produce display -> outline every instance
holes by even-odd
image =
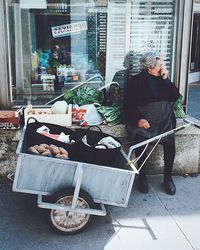
[[[39,144],[41,145],[36,145],[32,146],[27,149],[27,152],[32,154],[45,156],[58,158],[63,159],[69,159],[69,155],[67,151],[63,148],[62,147],[58,147],[52,144],[51,145],[43,144]]]
[[[88,104],[95,104],[95,107],[96,105],[98,111],[102,117],[104,123],[110,126],[113,126],[120,123],[122,119],[121,120],[121,115],[120,104],[116,104],[116,103],[110,106],[105,106],[101,105],[103,101],[103,95],[101,91],[96,88],[93,88],[86,86],[73,90],[70,90],[65,93],[64,97],[67,102],[70,103],[76,104],[82,107],[83,105]],[[76,116],[76,111],[74,107],[73,110],[73,116]],[[80,115],[84,116],[84,112],[81,112]]]

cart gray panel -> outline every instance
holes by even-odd
[[[114,203],[120,205],[125,204],[127,195],[130,186],[130,184],[132,188],[132,178],[133,176],[131,172],[118,169],[100,166],[92,166],[84,164],[83,173],[83,177],[81,185],[82,188],[92,195],[92,196],[95,200],[99,200],[105,204],[110,204]]]
[[[13,191],[35,194],[49,195],[65,187],[73,186],[76,180],[75,173],[79,162],[75,162],[66,160],[61,160],[59,159],[33,155],[20,153],[19,156],[15,178],[13,186]],[[127,205],[130,193],[133,183],[135,175],[134,171],[113,168],[85,163],[82,163],[83,173],[81,184],[81,188],[88,192],[96,202],[101,202],[105,204],[123,206]]]
[[[17,191],[28,192],[30,189],[30,193],[37,194],[47,194],[56,192],[59,189],[61,189],[67,186],[72,186],[74,174],[75,174],[76,166],[73,162],[61,160],[55,161],[54,159],[50,159],[46,157],[38,156],[27,155],[19,156],[18,163],[20,164],[16,167],[20,168],[19,174],[17,179],[16,188],[21,189]]]

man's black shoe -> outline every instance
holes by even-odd
[[[176,187],[172,179],[168,179],[170,180],[164,180],[164,187],[167,194],[171,195],[175,195],[176,191]]]
[[[148,193],[149,191],[149,187],[146,176],[141,178],[140,177],[139,175],[138,182],[138,190],[143,193]]]

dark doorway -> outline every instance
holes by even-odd
[[[195,13],[194,15],[193,26],[192,39],[191,56],[190,70],[191,72],[200,71],[200,13]]]

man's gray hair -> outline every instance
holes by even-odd
[[[157,59],[161,59],[162,58],[161,55],[157,52],[146,52],[141,56],[140,60],[140,64],[141,70],[146,70],[150,68],[154,68],[156,65],[156,61]]]

